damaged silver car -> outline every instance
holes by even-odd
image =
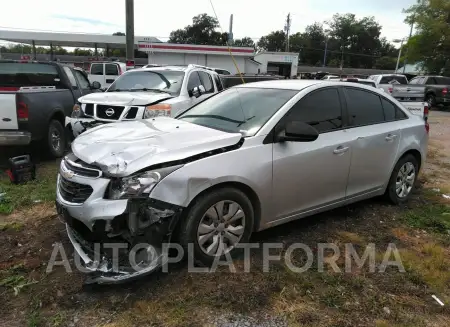
[[[383,194],[394,203],[406,201],[410,195],[420,168],[424,164],[428,139],[428,118],[412,114],[393,98],[378,90],[359,84],[324,81],[297,80],[253,83],[230,88],[192,107],[175,118],[161,117],[99,126],[85,132],[73,141],[72,152],[62,160],[57,185],[57,209],[65,222],[69,239],[96,283],[113,283],[127,280],[153,271],[165,263],[163,244],[176,241],[187,250],[192,243],[192,255],[197,261],[207,265],[226,254],[237,255],[254,232],[360,200]],[[140,269],[129,263],[130,251],[140,244],[149,244],[137,250],[134,260]],[[118,262],[113,262],[113,254],[108,244],[125,244],[118,251]]]

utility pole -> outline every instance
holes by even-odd
[[[408,47],[406,47],[405,57],[404,61],[403,70],[403,75],[405,72],[406,66],[408,62],[407,55],[408,57]],[[411,26],[408,40],[410,40],[412,36],[414,25],[414,21],[411,24]],[[414,17],[412,18],[414,19]]]
[[[325,42],[325,47],[324,56],[323,63],[323,67],[326,67],[327,52],[328,48],[328,37],[326,37]]]
[[[288,13],[286,21],[286,24],[284,29],[286,33],[286,47],[285,51],[288,52],[289,52],[289,36],[291,24],[290,13]]]
[[[125,0],[126,18],[126,54],[127,66],[134,66],[134,0]],[[133,65],[128,65],[128,61],[133,62]]]
[[[233,14],[231,14],[230,17],[229,29],[228,38],[228,44],[230,47],[233,43]]]

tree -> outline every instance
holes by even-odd
[[[409,62],[419,62],[423,69],[430,73],[445,74],[450,74],[450,1],[446,0],[423,0],[412,6],[405,11],[408,15],[405,21],[409,24],[415,24],[416,30],[416,34],[408,40],[407,47],[408,51],[407,56]]]
[[[92,50],[87,49],[83,49],[75,48],[74,51],[74,55],[79,56],[92,56],[93,54]]]
[[[285,51],[286,37],[286,36],[285,32],[280,30],[280,31],[271,32],[271,33],[265,36],[261,37],[257,44],[258,50],[262,50],[274,52],[278,52]]]
[[[193,24],[187,26],[182,29],[175,30],[170,33],[169,43],[174,43],[208,45],[226,45],[228,37],[228,33],[222,33],[215,31],[219,26],[218,21],[213,17],[209,16],[205,13],[193,17]]]
[[[251,38],[247,37],[243,37],[245,38],[239,39],[234,40],[233,45],[233,46],[240,47],[255,47],[255,43],[254,42]]]
[[[111,35],[115,36],[125,36],[126,34],[122,32],[116,32]]]
[[[352,67],[363,68],[372,68],[381,48],[381,43],[380,36],[382,27],[375,21],[374,17],[364,17],[358,20],[354,14],[344,14],[346,15],[335,14],[331,20],[327,22],[330,27],[329,36],[336,44],[332,47],[337,53],[335,56],[340,52],[344,54],[344,64]],[[345,56],[345,53],[350,53],[350,55]]]

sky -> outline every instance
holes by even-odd
[[[234,15],[234,26],[233,31],[235,39],[247,36],[256,40],[274,30],[283,29],[287,14],[291,13],[291,33],[303,32],[307,25],[328,20],[336,13],[354,13],[357,17],[372,16],[383,26],[382,33],[389,41],[405,37],[409,34],[409,27],[403,22],[405,17],[402,10],[413,4],[415,0],[270,0],[211,0],[224,31],[228,31],[230,13]],[[59,31],[77,33],[110,34],[119,31],[125,32],[125,0],[22,0],[18,1],[8,1],[8,6],[2,6],[0,13],[0,29]],[[135,0],[135,36],[154,36],[167,42],[170,32],[192,23],[192,17],[201,13],[214,14],[209,0],[171,0],[165,1],[143,0]]]

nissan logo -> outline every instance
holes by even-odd
[[[109,117],[113,116],[115,112],[113,108],[108,108],[105,112],[108,117]]]

